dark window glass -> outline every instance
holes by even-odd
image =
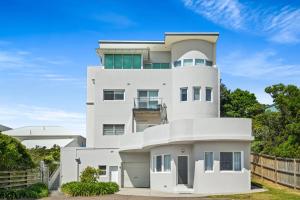
[[[232,171],[233,169],[233,153],[231,152],[220,152],[220,170],[223,171],[221,170],[228,171]]]
[[[125,54],[124,56],[123,54],[123,69],[131,69],[132,67],[132,55],[128,54],[130,55]]]
[[[104,91],[104,100],[114,100],[114,91]]]
[[[195,65],[204,65],[204,59],[195,59]]]
[[[174,67],[180,67],[181,65],[181,60],[176,61],[174,63]]]
[[[157,156],[156,159],[156,170],[157,172],[161,172],[162,170],[162,156]]]
[[[187,88],[181,88],[180,91],[181,95],[180,93],[180,97],[181,99],[179,100],[183,101],[187,101]]]
[[[206,101],[212,101],[212,89],[210,88],[206,88]]]
[[[112,54],[105,54],[104,59],[104,65],[105,69],[113,69],[113,63],[114,55]]]
[[[206,60],[206,65],[208,66],[212,66],[213,64],[213,62],[208,60]]]
[[[100,173],[100,175],[106,175],[106,165],[99,165]]]

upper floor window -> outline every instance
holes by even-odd
[[[156,109],[158,108],[160,102],[159,101],[158,94],[158,90],[138,90],[138,96],[137,100],[138,108]]]
[[[144,64],[143,70],[144,69],[170,69],[170,63],[148,63]]]
[[[183,62],[183,66],[192,66],[193,64],[193,59],[184,59]]]
[[[103,99],[106,100],[124,100],[125,96],[124,93],[125,95],[125,90],[104,90],[103,93]]]
[[[206,88],[206,101],[212,102],[212,88]]]
[[[201,96],[201,92],[200,89],[202,88],[198,87],[193,87],[193,100],[196,101],[200,101],[201,97],[199,96]]]
[[[208,66],[212,66],[213,64],[213,62],[209,60],[206,60],[206,65]]]
[[[103,124],[103,135],[123,135],[125,131],[125,125],[123,124]]]
[[[205,60],[203,59],[195,59],[195,66],[200,65],[204,65]]]
[[[242,161],[241,152],[220,152],[220,170],[223,171],[241,171],[242,167]]]
[[[181,65],[181,60],[176,61],[174,63],[174,67],[180,67]]]
[[[183,101],[187,101],[187,92],[188,88],[180,88],[180,100]]]
[[[104,57],[104,65],[105,69],[140,69],[142,65],[142,61],[141,54],[105,54]]]

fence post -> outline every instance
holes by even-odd
[[[278,179],[277,175],[277,171],[278,167],[277,164],[278,166],[277,162],[277,158],[275,155],[274,162],[275,175],[274,179],[275,177],[275,182],[277,185],[277,177]]]
[[[293,164],[294,168],[294,189],[298,188],[296,187],[297,185],[296,178],[297,180],[296,171],[296,166],[297,162],[296,164],[296,159],[292,160],[295,162],[293,162],[294,166]]]
[[[260,161],[261,173],[261,177],[263,180],[263,157],[264,156],[260,155]]]

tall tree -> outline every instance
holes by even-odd
[[[220,113],[221,117],[225,117],[226,116],[226,112],[224,106],[225,105],[229,103],[229,96],[231,91],[228,89],[227,88],[225,84],[221,82],[223,81],[222,80],[220,80]]]

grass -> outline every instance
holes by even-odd
[[[243,200],[249,199],[254,200],[299,200],[300,198],[300,192],[299,190],[295,190],[275,184],[271,182],[257,178],[253,178],[251,183],[257,186],[261,186],[269,191],[264,192],[247,194],[229,195],[220,195],[210,196],[210,198],[219,199],[217,198],[223,199],[227,199],[238,200],[242,199]]]

